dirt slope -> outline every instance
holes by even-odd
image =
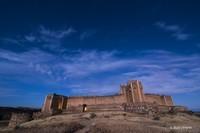
[[[167,114],[163,115],[156,119],[148,116],[122,112],[123,111],[114,111],[116,112],[109,111],[104,112],[100,112],[90,113],[91,112],[72,114],[65,114],[59,115],[37,120],[35,120],[21,124],[17,129],[13,130],[7,129],[3,129],[0,131],[15,133],[13,132],[22,133],[27,133],[25,132],[34,133],[41,133],[48,132],[64,133],[68,132],[85,133],[126,133],[130,132],[137,133],[157,133],[155,132],[172,133],[190,132],[199,133],[200,131],[200,118],[196,116],[182,113],[179,113],[175,115],[171,115]]]

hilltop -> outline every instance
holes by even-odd
[[[167,133],[192,132],[196,133],[200,132],[200,117],[198,117],[193,114],[182,113],[172,114],[163,114],[158,117],[151,117],[144,115],[133,113],[129,113],[122,111],[100,111],[96,112],[72,113],[65,113],[58,115],[48,117],[30,121],[19,125],[16,129],[1,128],[1,132],[18,133],[27,133],[25,132],[34,133],[45,133],[49,132],[64,133],[68,132],[85,133],[124,133],[130,132],[137,133],[151,133],[160,132]]]

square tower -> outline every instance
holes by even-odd
[[[121,91],[124,96],[125,96],[127,103],[135,103],[142,102],[146,101],[144,99],[144,95],[142,83],[138,80],[131,80],[125,85],[121,85]]]

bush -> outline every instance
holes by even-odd
[[[94,113],[90,113],[90,118],[95,118],[96,116],[96,114]]]
[[[104,115],[104,118],[110,118],[110,116],[108,115]]]
[[[160,117],[159,116],[155,116],[154,115],[153,120],[160,120]]]
[[[128,114],[124,113],[123,112],[123,116],[126,116]]]

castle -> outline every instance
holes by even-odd
[[[82,109],[82,107],[86,107],[89,109],[95,106],[96,107],[103,107],[117,105],[121,105],[125,103],[129,104],[134,103],[154,103],[158,105],[167,106],[173,106],[173,101],[171,96],[162,95],[154,94],[145,94],[143,91],[143,87],[141,81],[137,80],[129,80],[127,84],[123,85],[120,86],[120,91],[117,95],[103,96],[66,96],[54,94],[50,94],[46,96],[45,101],[42,108],[42,112],[49,113],[53,113],[57,111],[69,110],[72,108],[77,108]]]

